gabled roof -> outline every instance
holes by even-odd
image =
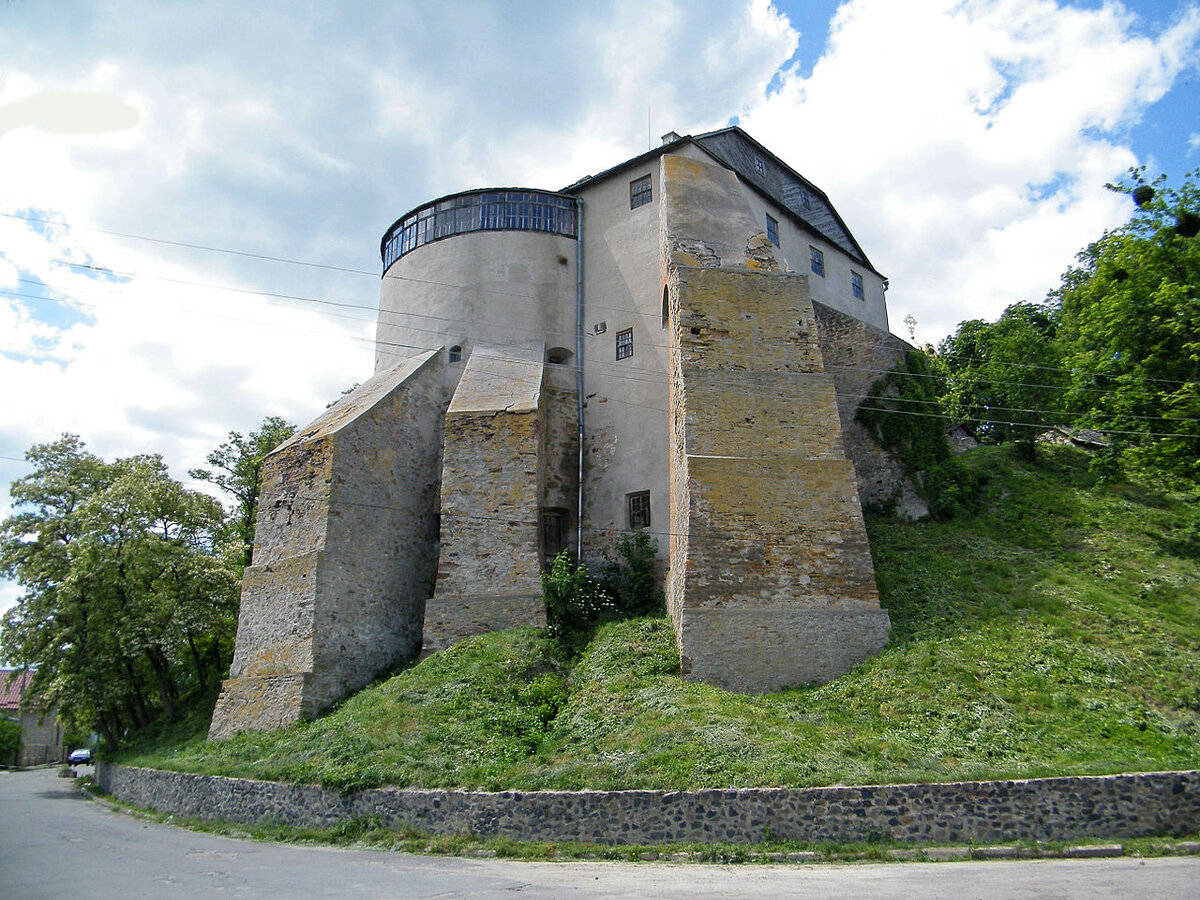
[[[639,166],[686,143],[696,146],[724,167],[736,173],[743,182],[780,207],[798,227],[829,242],[873,272],[878,273],[829,200],[826,194],[737,126],[730,127],[694,136],[678,137],[642,154],[592,176],[586,177],[563,189],[562,193],[574,194],[591,184]],[[762,171],[755,164],[756,156],[762,163]]]
[[[10,669],[0,668],[0,710],[18,711],[20,707],[20,702],[34,676],[34,672],[29,670]]]

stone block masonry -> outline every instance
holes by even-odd
[[[833,379],[825,375],[806,278],[760,267],[756,270],[677,266],[669,282],[673,377],[672,541],[668,604],[677,633],[683,676],[743,692],[772,691],[805,682],[832,680],[884,646],[889,628],[888,614],[880,608],[852,464],[845,458]]]
[[[442,649],[467,636],[519,625],[545,626],[545,615],[540,593],[541,553],[538,515],[546,484],[545,409],[549,394],[544,389],[544,345],[475,346],[446,413],[441,488],[441,544],[435,592],[424,608],[423,654]]]
[[[847,456],[854,462],[860,500],[864,504],[886,505],[895,502],[897,514],[906,519],[918,519],[928,514],[928,508],[917,492],[901,461],[877,444],[865,427],[856,420],[856,413],[872,384],[902,361],[910,346],[899,338],[814,301],[819,342],[826,371],[831,375],[836,392],[842,434]]]
[[[1195,834],[1200,828],[1200,772],[1194,771],[1000,781],[815,788],[723,789],[683,791],[484,792],[383,788],[343,795],[322,787],[157,771],[101,763],[97,768],[97,781],[103,789],[129,804],[187,818],[316,827],[372,818],[387,828],[411,827],[430,834],[467,834],[527,841],[569,841],[645,845],[685,842],[752,843],[769,838],[810,843],[829,841],[891,841],[929,843],[1071,840]]]
[[[245,571],[234,659],[214,712],[210,737],[226,737],[241,730],[268,730],[314,716],[372,681],[379,673],[418,651],[423,603],[435,571],[436,506],[442,414],[442,366],[440,354],[431,351],[374,376],[275,451],[265,460],[252,565]]]

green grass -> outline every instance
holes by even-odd
[[[1200,545],[1192,498],[1148,483],[1096,484],[1088,474],[1086,454],[1067,448],[1042,448],[1038,465],[1018,462],[1002,448],[981,448],[962,459],[987,479],[980,513],[950,522],[902,523],[872,516],[868,522],[881,597],[893,621],[887,649],[833,683],[750,697],[680,680],[673,633],[666,619],[640,619],[606,625],[571,667],[556,659],[551,645],[530,628],[472,638],[360,693],[317,722],[209,743],[200,729],[127,748],[118,761],[169,769],[304,782],[351,789],[383,784],[494,789],[661,788],[830,785],[1091,774],[1200,767]]]

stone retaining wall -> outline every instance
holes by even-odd
[[[297,826],[327,826],[344,820],[374,818],[387,828],[408,825],[427,833],[473,835],[536,841],[572,841],[645,845],[692,841],[747,843],[769,838],[808,842],[886,839],[921,842],[993,842],[1015,840],[1069,840],[1092,837],[1119,838],[1200,832],[1200,771],[1002,781],[797,789],[739,789],[686,791],[482,792],[381,788],[345,795],[320,787],[176,773],[100,763],[96,778],[102,788],[129,804],[179,816],[250,823],[266,821]]]

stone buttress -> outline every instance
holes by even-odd
[[[556,393],[547,383],[543,343],[475,346],[446,412],[441,489],[441,542],[435,592],[426,605],[423,639],[423,654],[440,650],[467,636],[520,625],[545,626],[545,611],[541,596],[540,576],[546,551],[542,517],[546,506],[549,450],[547,443],[552,403],[571,404],[574,396]]]
[[[677,633],[683,676],[743,692],[771,691],[806,682],[831,680],[883,647],[889,628],[888,614],[880,608],[853,467],[844,451],[833,379],[825,373],[806,276],[779,272],[771,248],[751,214],[721,182],[730,175],[717,167],[667,155],[663,160],[665,255],[667,259],[672,381],[671,537],[668,606]]]
[[[418,651],[424,599],[435,574],[437,489],[442,420],[443,364],[439,352],[429,351],[374,376],[265,458],[252,561],[244,576],[234,660],[213,715],[210,737],[225,737],[242,730],[268,730],[314,716],[372,681],[379,673]]]

